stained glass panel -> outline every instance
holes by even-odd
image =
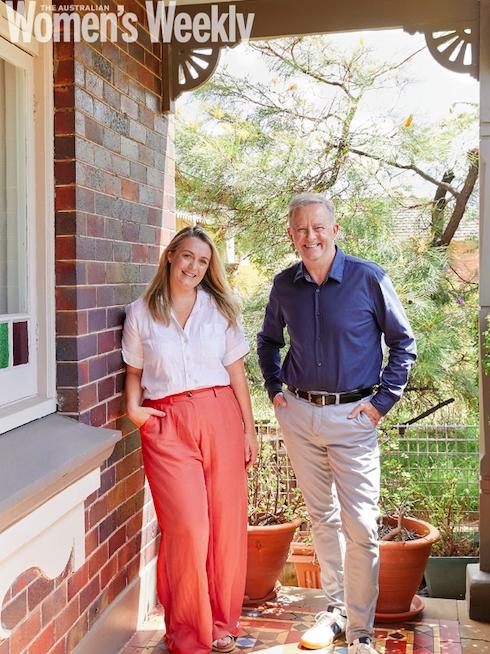
[[[8,327],[8,323],[0,323],[0,369],[8,367],[9,361],[9,337],[8,339],[9,332]]]
[[[19,322],[13,323],[13,365],[15,366],[28,363],[29,358],[28,345],[28,325],[27,320],[23,322]]]

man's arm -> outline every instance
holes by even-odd
[[[282,384],[280,378],[281,363],[280,350],[285,345],[284,336],[284,331],[285,323],[277,295],[277,290],[273,284],[266,310],[262,328],[257,337],[257,349],[260,366],[265,383],[265,387],[272,402],[274,396],[282,391]]]
[[[407,317],[390,279],[381,269],[380,274],[372,281],[375,285],[374,294],[376,319],[383,334],[385,342],[389,350],[388,362],[382,372],[379,389],[372,399],[371,404],[384,416],[401,397],[407,384],[410,370],[416,358],[416,349],[414,336]]]

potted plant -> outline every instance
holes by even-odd
[[[382,482],[380,503],[384,514],[379,527],[380,553],[379,592],[376,610],[376,620],[387,622],[410,619],[423,610],[424,602],[416,593],[421,583],[432,546],[439,538],[439,532],[431,523],[407,513],[413,513],[417,499],[421,496],[420,486],[407,469],[405,457],[398,454],[398,430],[386,429],[380,433],[380,445],[383,451],[381,462],[382,470]]]
[[[380,540],[380,588],[377,606],[377,619],[387,622],[413,617],[423,609],[423,600],[416,596],[416,592],[423,578],[425,568],[432,544],[438,539],[439,533],[431,524],[413,517],[405,516],[406,509],[418,494],[418,487],[405,468],[403,459],[390,453],[399,449],[395,441],[397,436],[396,431],[386,431],[381,437],[382,446],[386,452],[383,458],[383,485],[380,500],[386,515],[380,520],[379,536]],[[304,531],[297,533],[291,545],[291,553],[287,561],[294,563],[299,585],[305,587],[321,588],[321,575],[310,532]]]
[[[380,549],[379,593],[376,611],[376,616],[379,621],[388,622],[411,618],[423,609],[423,600],[415,595],[423,577],[432,544],[438,540],[438,530],[428,523],[413,517],[405,517],[402,512],[397,515],[384,516],[381,520],[379,529]],[[321,588],[321,570],[314,549],[310,531],[301,531],[296,534],[291,546],[288,561],[294,563],[299,587]]]
[[[276,436],[271,436],[259,428],[259,452],[256,464],[250,468],[248,480],[249,504],[248,553],[245,604],[258,604],[276,596],[278,584],[277,580],[286,561],[291,541],[295,532],[301,524],[305,514],[304,501],[287,461],[287,455]]]
[[[424,507],[419,513],[438,526],[441,536],[440,540],[435,544],[425,570],[425,579],[429,595],[433,597],[456,599],[464,599],[466,588],[466,566],[470,563],[477,563],[479,546],[478,541],[478,531],[465,524],[465,519],[471,510],[470,498],[467,490],[459,488],[457,474],[449,472],[440,481],[440,493],[436,496],[429,495],[425,498]]]
[[[290,547],[290,551],[287,562],[294,564],[298,586],[305,588],[321,588],[321,572],[319,563],[315,551],[311,529],[305,529],[296,532]]]
[[[439,538],[439,531],[429,523],[414,517],[407,517],[401,509],[397,515],[384,516],[380,528],[380,547],[379,592],[376,609],[376,619],[381,622],[392,622],[411,619],[424,609],[424,600],[416,594],[422,580],[432,546]]]

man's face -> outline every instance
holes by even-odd
[[[335,254],[335,239],[339,226],[333,220],[325,206],[321,204],[314,203],[297,208],[292,215],[288,229],[288,234],[306,267],[309,263],[318,265],[330,263]]]

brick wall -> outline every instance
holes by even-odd
[[[144,483],[139,437],[125,416],[121,394],[124,376],[120,348],[124,305],[139,296],[154,272],[160,253],[160,245],[167,242],[175,227],[174,166],[172,123],[160,113],[160,46],[151,43],[144,29],[144,4],[129,0],[124,8],[139,14],[139,43],[54,44],[55,68],[56,291],[57,343],[57,380],[60,411],[85,423],[122,429],[123,439],[103,467],[101,488],[86,501],[86,563],[74,575],[69,564],[59,579],[48,581],[35,570],[25,571],[13,584],[5,601],[1,620],[14,632],[9,640],[0,642],[0,654],[66,654],[72,651],[104,610],[137,575],[141,567],[156,555],[157,527]]]

